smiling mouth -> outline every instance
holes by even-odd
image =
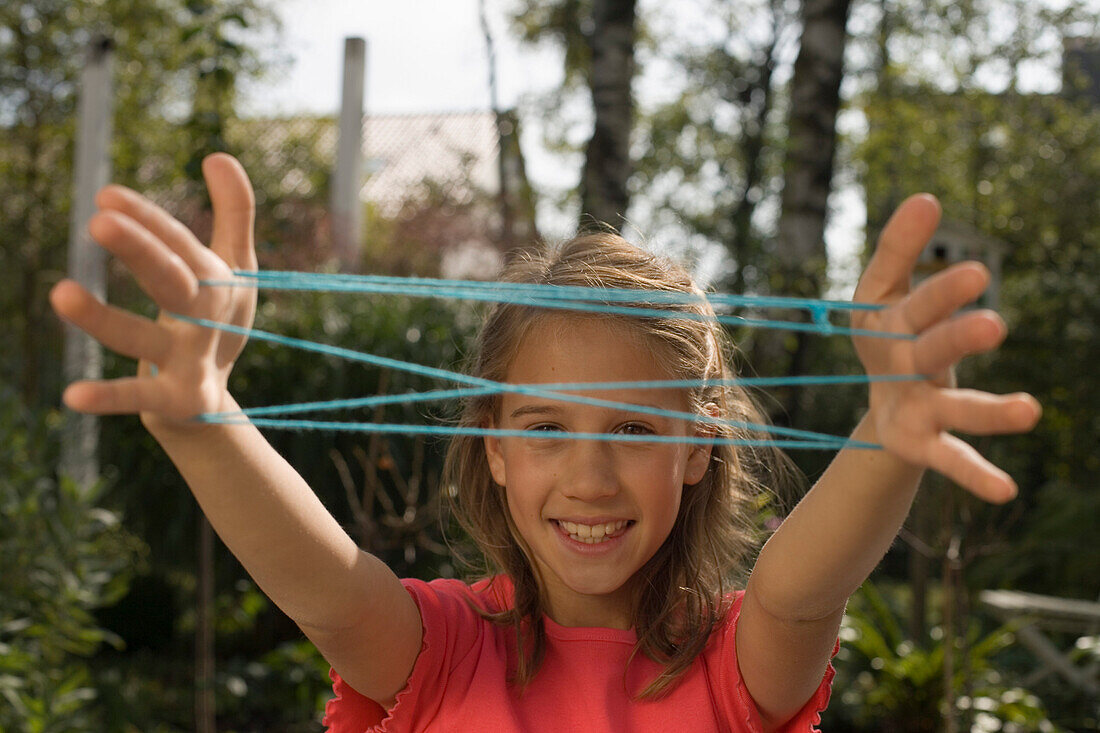
[[[552,520],[570,539],[587,544],[596,544],[608,541],[622,535],[635,522],[631,520],[622,520],[592,525],[575,523],[556,519]]]

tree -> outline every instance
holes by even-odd
[[[963,370],[961,380],[976,372],[997,391],[1029,390],[1044,404],[1044,417],[1032,435],[980,444],[1021,483],[1021,497],[1004,508],[987,507],[962,499],[946,521],[936,519],[939,503],[954,501],[951,486],[918,499],[911,528],[916,543],[935,555],[945,555],[953,537],[966,569],[956,603],[964,629],[969,588],[1013,587],[1060,596],[1082,596],[1100,559],[1095,551],[1097,504],[1092,491],[1099,459],[1093,454],[1099,393],[1093,380],[1081,379],[1098,355],[1096,282],[1100,279],[1100,215],[1094,193],[1100,170],[1093,140],[1100,134],[1100,111],[1069,84],[1060,93],[1027,91],[1020,72],[1026,65],[1058,68],[1063,41],[1077,28],[1097,27],[1097,12],[1078,2],[1055,11],[1037,4],[1005,0],[986,6],[980,14],[956,4],[937,4],[921,14],[902,4],[883,4],[890,39],[875,38],[874,45],[891,53],[879,56],[878,83],[866,89],[860,100],[869,130],[854,150],[872,226],[884,220],[900,191],[930,190],[941,196],[947,219],[964,223],[1006,243],[999,288],[1001,310],[1011,335],[998,353]],[[1083,725],[1086,704],[1055,685],[1035,687],[1057,713],[1056,723],[1073,727]],[[912,610],[911,628],[925,628],[926,604],[917,602]],[[912,573],[917,589],[926,582],[932,568],[918,561]]]
[[[591,50],[591,66],[588,77],[594,112],[594,128],[585,150],[585,161],[581,181],[581,223],[589,217],[616,227],[625,216],[629,205],[628,182],[633,169],[630,152],[630,141],[634,120],[634,108],[631,84],[634,74],[635,0],[594,0],[592,31],[588,38]]]
[[[580,198],[580,226],[592,225],[593,221],[617,228],[624,219],[630,202],[629,183],[634,170],[630,146],[635,120],[632,82],[637,73],[636,48],[640,34],[635,0],[525,0],[512,16],[521,40],[533,44],[552,42],[563,51],[564,72],[562,86],[541,103],[548,110],[561,110],[566,99],[572,100],[583,89],[591,100],[592,126],[583,157],[581,179],[576,192]],[[544,120],[555,128],[547,135],[552,146],[561,151],[574,151],[574,146],[564,141],[566,128],[576,122],[569,116],[551,113]]]
[[[203,131],[211,122],[210,111],[225,105],[233,87],[223,84],[237,75],[257,74],[262,65],[257,54],[241,39],[249,29],[271,21],[262,0],[171,1],[151,4],[132,0],[109,2],[15,1],[0,7],[0,184],[0,237],[20,245],[0,252],[4,295],[0,297],[0,319],[20,344],[0,358],[0,374],[18,384],[22,403],[29,408],[56,404],[61,380],[57,322],[45,313],[45,290],[63,274],[72,181],[72,154],[77,81],[88,40],[100,30],[116,44],[116,132],[112,153],[116,179],[144,189],[179,183],[182,163],[161,168],[151,165],[158,158],[202,154],[202,147],[220,146],[219,140],[206,138],[203,146],[180,145],[172,124],[189,108],[184,130]],[[87,607],[112,598],[88,594]],[[62,480],[53,501],[65,499],[67,488]],[[44,463],[39,469],[48,476],[53,467]],[[198,79],[191,85],[190,69],[197,70]],[[64,544],[81,538],[55,537]],[[60,662],[52,654],[44,663]],[[102,583],[111,580],[105,568]],[[100,500],[106,487],[95,492]]]
[[[827,269],[827,256],[824,237],[837,143],[836,122],[840,104],[840,87],[843,76],[850,0],[803,0],[800,47],[791,82],[783,188],[771,279],[772,292],[789,296],[819,298],[824,292]],[[804,374],[810,361],[807,351],[814,336],[799,331],[794,338],[787,369],[789,375]],[[784,417],[792,423],[799,423],[801,407],[801,390],[791,389],[785,402]],[[764,339],[761,360],[775,355],[774,342]]]
[[[836,121],[840,103],[840,86],[843,75],[850,0],[804,0],[802,7],[802,29],[799,52],[791,81],[787,147],[784,168],[784,183],[775,249],[777,269],[774,292],[818,298],[823,291],[826,269],[824,236],[828,197],[831,191],[837,138]]]
[[[714,38],[661,37],[657,43],[685,74],[684,87],[671,101],[640,113],[638,133],[640,151],[634,187],[650,213],[648,227],[659,232],[665,225],[706,239],[724,247],[730,263],[718,286],[733,293],[766,291],[767,255],[763,247],[770,236],[767,225],[758,220],[757,212],[782,186],[780,151],[782,130],[775,117],[784,92],[774,80],[783,53],[794,37],[796,13],[792,3],[784,0],[737,4],[719,3],[703,6],[707,15],[716,18]]]
[[[0,260],[5,285],[0,296],[0,316],[19,347],[0,358],[0,372],[5,382],[17,384],[27,405],[53,404],[60,384],[59,333],[55,320],[45,315],[45,292],[63,270],[72,183],[72,153],[77,82],[86,44],[96,30],[107,30],[117,45],[114,167],[118,178],[144,187],[163,183],[165,172],[143,166],[154,149],[184,151],[166,130],[165,121],[191,105],[185,65],[205,34],[180,39],[179,22],[191,17],[193,3],[181,0],[153,4],[132,0],[101,3],[88,0],[13,0],[0,6],[0,176],[0,237],[18,245],[2,249]],[[255,26],[265,22],[262,0],[219,0],[218,4]],[[251,50],[238,60],[243,73],[257,74],[261,65]]]

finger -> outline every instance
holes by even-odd
[[[146,377],[128,377],[111,380],[99,381],[81,381],[71,384],[64,392],[62,398],[65,405],[71,409],[81,412],[100,415],[115,414],[135,414],[141,412],[163,412],[165,407],[163,393],[157,386],[154,379]]]
[[[210,273],[218,266],[217,259],[207,247],[203,245],[187,227],[165,210],[137,192],[123,186],[112,184],[101,189],[96,195],[96,204],[102,210],[115,210],[127,216],[149,231],[152,235],[165,244],[185,262],[193,272],[200,274]]]
[[[861,278],[855,294],[855,301],[871,303],[881,302],[893,295],[900,295],[908,292],[912,271],[919,255],[934,233],[939,222],[941,211],[938,201],[931,194],[917,194],[905,200],[893,214],[882,231],[875,250]]]
[[[936,374],[947,369],[967,356],[990,351],[1001,344],[1008,331],[1002,319],[993,311],[981,310],[964,313],[950,320],[941,322],[925,331],[915,342],[913,351],[914,367],[918,374]]]
[[[234,269],[256,270],[256,260],[253,238],[255,200],[252,186],[244,169],[236,159],[224,153],[214,153],[203,160],[203,172],[210,194],[214,215],[213,234],[211,248]]]
[[[149,230],[125,214],[114,210],[98,212],[89,221],[88,228],[93,237],[106,249],[125,263],[143,290],[162,308],[175,311],[183,311],[198,292],[198,281],[192,269],[178,254],[168,247]]]
[[[87,333],[112,351],[136,359],[144,359],[157,363],[162,362],[169,349],[169,336],[154,322],[126,311],[102,303],[75,281],[65,279],[54,287],[49,294],[50,302],[59,316]]]
[[[936,413],[941,424],[950,429],[977,435],[1003,434],[1027,432],[1033,428],[1041,415],[1041,408],[1037,400],[1025,393],[1005,395],[996,395],[976,390],[956,389],[940,391],[935,398]]]
[[[930,449],[929,462],[930,466],[979,498],[994,503],[1004,503],[1015,497],[1018,492],[1016,484],[1009,475],[982,457],[978,451],[962,440],[944,432],[934,443]]]
[[[925,280],[912,291],[902,304],[902,314],[915,333],[919,333],[950,316],[964,306],[975,301],[989,284],[990,276],[988,269],[979,262],[968,262],[955,265]]]

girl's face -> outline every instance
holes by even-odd
[[[694,435],[697,429],[691,421],[507,393],[502,396],[497,428],[531,431],[532,438],[485,438],[485,447],[494,481],[505,487],[511,517],[532,554],[544,583],[551,618],[565,626],[603,626],[625,628],[630,624],[631,581],[669,535],[678,514],[683,487],[701,481],[709,462],[709,447],[683,444],[578,440],[555,437],[563,433],[602,433],[632,435]],[[507,374],[508,383],[566,383],[656,380],[676,378],[661,366],[658,354],[620,324],[602,322],[594,318],[551,318],[527,333]],[[572,394],[678,411],[690,410],[687,394],[681,390],[626,389],[601,391],[577,391]]]

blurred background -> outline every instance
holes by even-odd
[[[198,163],[211,151],[239,155],[256,185],[261,268],[488,279],[516,247],[566,238],[586,223],[601,221],[686,261],[712,290],[848,298],[869,246],[894,206],[910,193],[930,190],[942,200],[946,217],[919,270],[923,277],[959,259],[981,258],[995,274],[988,300],[1010,324],[1004,348],[963,365],[959,379],[996,391],[1030,390],[1044,404],[1044,418],[1032,435],[978,440],[977,447],[1019,480],[1021,497],[1005,507],[986,506],[930,475],[898,543],[849,607],[825,731],[1087,731],[1100,726],[1100,379],[1100,202],[1100,4],[1094,0],[672,0],[463,0],[384,3],[290,0],[8,0],[0,6],[0,325],[13,341],[0,352],[0,731],[316,731],[329,688],[325,663],[216,542],[174,469],[133,417],[78,421],[58,406],[62,384],[80,375],[126,376],[134,365],[67,335],[47,307],[47,290],[70,272],[120,306],[154,312],[118,265],[97,259],[84,231],[90,191],[109,178],[147,194],[205,237],[211,221]],[[402,574],[429,577],[464,573],[444,540],[437,502],[442,443],[408,438],[274,432],[269,435],[361,544]],[[258,327],[448,369],[460,364],[481,311],[470,303],[315,293],[262,295]],[[230,385],[246,406],[428,389],[426,380],[252,342]],[[857,373],[859,364],[845,339],[746,330],[735,334],[747,373],[771,376]],[[859,419],[863,388],[773,389],[762,398],[776,423],[843,435]],[[397,406],[346,419],[434,423],[449,411]],[[802,451],[793,456],[811,481],[830,456]],[[797,495],[769,503],[760,521],[780,516]]]

